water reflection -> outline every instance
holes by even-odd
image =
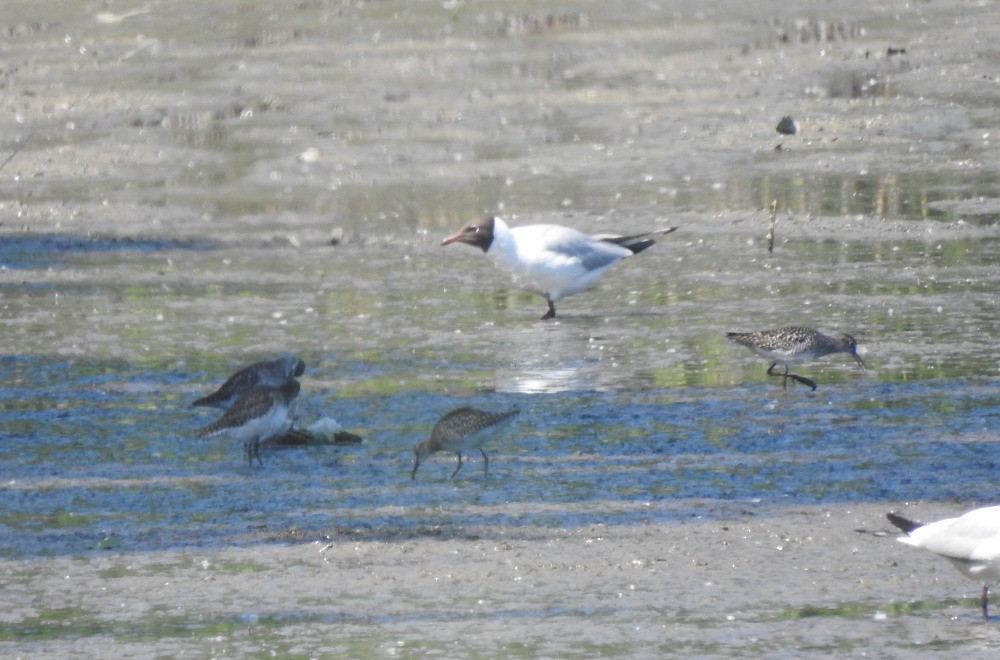
[[[736,209],[758,210],[770,207],[772,201],[777,200],[781,212],[821,216],[857,216],[898,219],[929,219],[954,220],[960,217],[975,224],[994,224],[997,213],[958,214],[955,207],[939,204],[943,202],[976,197],[981,195],[996,196],[1000,188],[1000,177],[991,173],[949,175],[938,172],[894,172],[855,174],[832,173],[790,174],[762,174],[749,177],[729,179],[713,190],[678,190],[677,203],[683,206],[706,207],[717,212]]]
[[[122,236],[96,236],[62,233],[28,233],[19,235],[6,235],[0,242],[0,267],[26,269],[43,268],[63,263],[69,255],[93,252],[124,251],[151,252],[173,250],[189,250],[202,251],[217,248],[217,242],[204,239],[141,238]]]
[[[1000,198],[1000,176],[988,173],[951,175],[931,171],[851,174],[837,173],[733,175],[719,182],[673,181],[667,185],[642,182],[641,176],[587,181],[549,174],[522,178],[486,177],[456,190],[431,181],[359,187],[343,185],[332,209],[338,217],[362,219],[390,214],[401,221],[437,231],[447,231],[480,214],[511,208],[585,208],[614,209],[623,197],[636,207],[648,206],[663,209],[696,209],[717,213],[745,210],[759,212],[777,201],[779,213],[806,216],[841,216],[897,219],[963,221],[978,225],[993,225],[1000,219],[1000,203],[968,203],[963,201]],[[364,229],[361,223],[352,229]]]
[[[896,93],[895,86],[880,74],[864,70],[842,70],[831,73],[826,81],[826,95],[831,98],[842,98],[855,99],[869,97],[889,97]]]

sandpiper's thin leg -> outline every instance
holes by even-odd
[[[456,452],[458,459],[458,464],[456,468],[456,469],[451,476],[451,478],[454,478],[462,467],[463,464],[461,452]]]
[[[988,611],[988,602],[989,590],[988,585],[984,585],[982,592],[981,605],[982,610],[984,619],[989,620]]]
[[[541,320],[547,320],[552,319],[556,317],[556,313],[553,301],[547,300],[548,304],[548,310],[545,315],[541,316]]]
[[[480,451],[484,459],[484,477],[488,476],[488,458],[484,450],[480,447]]]
[[[795,374],[789,373],[787,365],[784,365],[784,369],[783,373],[775,373],[774,370],[778,363],[774,361],[767,370],[768,376],[783,377],[783,389],[787,389],[787,380],[790,378],[800,383],[809,387],[814,391],[817,389],[817,384],[811,379]]]
[[[787,380],[789,376],[788,371],[788,366],[784,364],[784,372],[780,374],[774,373],[774,369],[778,364],[778,362],[772,362],[767,371],[767,375],[775,377],[782,377],[783,381],[783,390],[787,388]]]
[[[798,375],[794,374],[788,374],[788,377],[793,379],[811,388],[814,392],[817,388],[817,384],[812,380],[808,378]]]

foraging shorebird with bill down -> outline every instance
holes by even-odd
[[[857,341],[850,334],[843,334],[838,337],[831,337],[811,328],[800,326],[789,326],[753,332],[728,332],[726,337],[772,362],[767,371],[768,376],[781,377],[785,389],[789,378],[808,386],[814,391],[818,388],[815,381],[796,374],[789,373],[789,365],[808,362],[836,353],[849,353],[864,370],[865,365],[857,352]],[[780,364],[784,367],[783,373],[775,373],[773,369]]]
[[[450,477],[454,478],[462,467],[462,453],[475,449],[479,449],[484,459],[484,476],[488,475],[488,458],[483,448],[483,444],[490,439],[507,423],[520,413],[516,407],[507,411],[494,413],[467,407],[460,407],[445,414],[435,425],[429,438],[417,443],[414,448],[415,459],[410,479],[414,479],[421,460],[438,451],[447,451],[456,453],[458,460],[457,467]]]

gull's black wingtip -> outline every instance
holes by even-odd
[[[894,512],[889,512],[886,516],[890,523],[904,532],[909,533],[921,526],[921,523],[913,521],[899,515]]]

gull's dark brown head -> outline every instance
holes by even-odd
[[[485,252],[489,250],[494,238],[494,229],[495,221],[494,217],[490,216],[472,221],[465,225],[455,234],[444,239],[441,244],[442,246],[458,242],[467,244],[471,246],[480,248]]]

